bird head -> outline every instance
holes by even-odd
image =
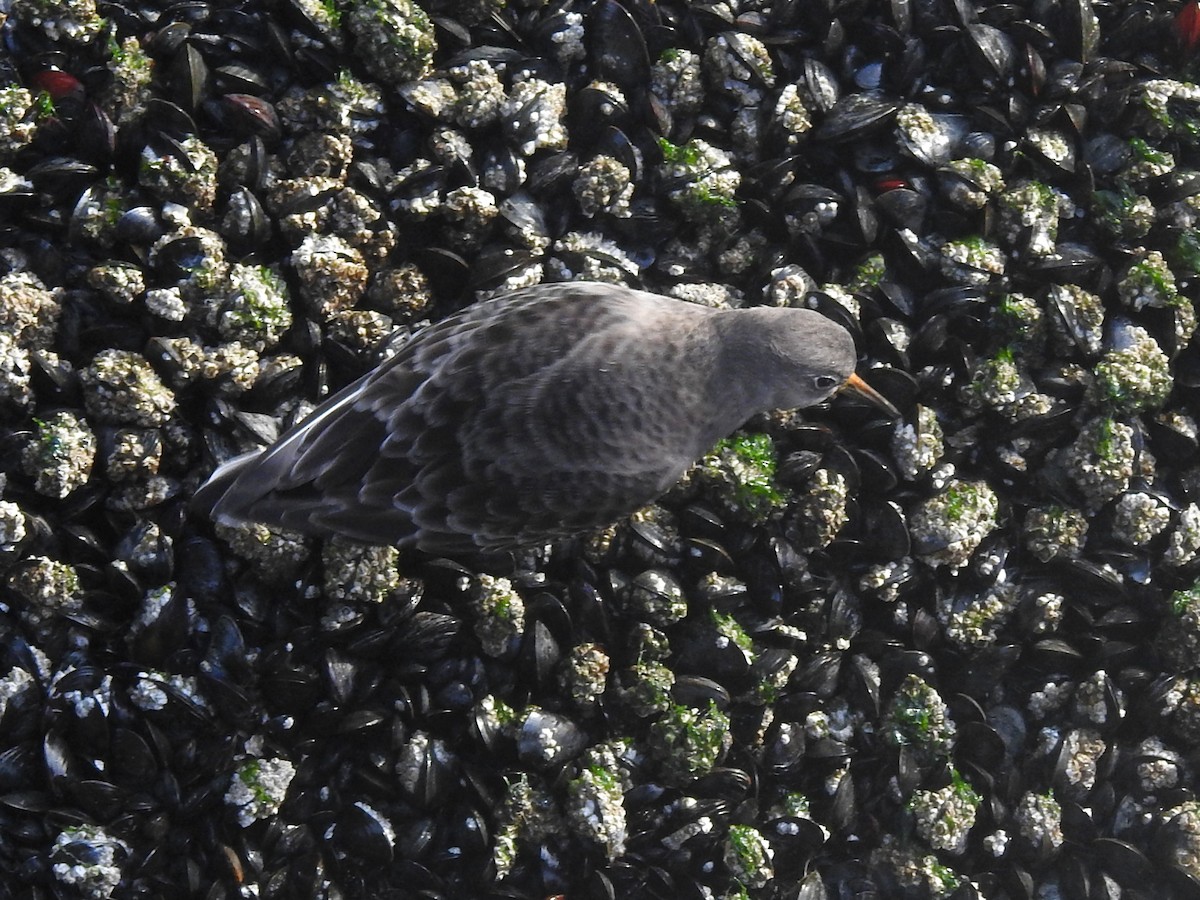
[[[732,363],[748,381],[755,405],[761,409],[809,408],[844,388],[856,392],[892,416],[899,417],[899,411],[855,373],[857,354],[852,335],[841,325],[815,311],[804,309],[757,307],[730,313],[727,326],[730,339],[727,345],[737,357]]]

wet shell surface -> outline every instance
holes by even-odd
[[[13,2],[0,28],[0,882],[18,896],[68,898],[805,898],[885,897],[1104,900],[1200,897],[1200,810],[1194,747],[1200,738],[1200,280],[1200,13],[1194,2],[871,0],[845,3],[604,0],[103,3]],[[844,393],[803,410],[768,410],[709,448],[659,500],[606,527],[513,554],[437,554],[205,520],[188,503],[218,463],[272,444],[331,396],[443,321],[516,289],[578,280],[620,285],[721,310],[770,306],[815,310],[854,339],[860,375],[903,413],[898,421]]]

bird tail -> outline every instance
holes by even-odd
[[[190,509],[194,514],[206,516],[216,522],[227,524],[234,524],[245,521],[241,510],[229,509],[226,501],[230,495],[230,489],[249,463],[259,456],[262,451],[252,451],[233,458],[220,465],[193,496],[190,502]]]

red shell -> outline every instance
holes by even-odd
[[[33,75],[30,80],[33,87],[48,94],[52,100],[57,101],[70,97],[83,95],[84,87],[80,81],[68,72],[55,68],[51,68],[39,72]]]
[[[1173,24],[1176,33],[1186,49],[1190,51],[1195,49],[1200,42],[1200,0],[1188,0],[1180,9],[1176,15]]]

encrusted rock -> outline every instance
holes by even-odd
[[[519,641],[525,627],[525,607],[522,599],[508,579],[481,574],[471,583],[470,594],[475,617],[474,630],[486,654],[490,656],[501,656]]]
[[[892,440],[892,451],[906,479],[915,480],[934,468],[945,452],[942,430],[937,420],[937,414],[933,409],[924,405],[918,405],[914,423],[896,422]]]
[[[56,615],[75,613],[82,609],[83,603],[82,589],[76,569],[69,564],[39,556],[27,559],[17,568],[9,572],[5,585],[21,600],[18,610],[24,620],[36,629],[40,629],[52,621]]]
[[[793,521],[805,546],[824,547],[831,543],[850,517],[847,508],[848,491],[845,476],[821,467],[814,472],[798,502]]]
[[[1091,420],[1081,429],[1076,440],[1057,457],[1067,474],[1079,489],[1090,507],[1097,507],[1125,491],[1133,474],[1134,457],[1133,428],[1112,418],[1100,417]]]
[[[425,11],[410,0],[365,0],[350,7],[345,25],[356,40],[356,54],[370,72],[382,81],[395,86],[423,77],[429,73],[437,46],[433,26]]]
[[[1155,645],[1165,662],[1177,672],[1200,668],[1200,583],[1187,589],[1174,592],[1170,600],[1170,614],[1165,620],[1159,632]]]
[[[96,452],[95,435],[84,420],[70,412],[60,411],[43,420],[37,420],[37,432],[26,445],[21,459],[26,473],[35,479],[35,490],[44,495],[60,499],[86,483],[91,474]]]
[[[325,318],[337,311],[355,305],[365,290],[369,274],[360,252],[339,237],[327,235],[311,235],[292,253],[292,262],[300,281],[301,294],[310,308]]]
[[[1167,527],[1171,519],[1170,511],[1154,495],[1144,492],[1132,491],[1123,495],[1116,503],[1114,516],[1113,531],[1114,537],[1130,546],[1139,547],[1150,541]]]
[[[1078,556],[1084,544],[1088,529],[1088,519],[1080,510],[1056,505],[1032,507],[1028,512],[1023,532],[1026,546],[1041,562],[1048,562],[1055,558],[1072,558]]]
[[[931,566],[947,565],[954,570],[964,565],[988,533],[995,527],[998,503],[995,493],[985,482],[956,481],[948,485],[944,491],[919,505],[910,514],[910,530],[915,543],[917,556]]]
[[[607,859],[612,860],[624,854],[627,835],[626,813],[623,804],[623,791],[616,757],[611,747],[601,746],[588,751],[583,758],[579,775],[568,783],[568,801],[567,822],[573,831],[589,843],[598,847]]]
[[[939,790],[924,790],[915,792],[909,802],[907,807],[914,820],[917,832],[931,848],[960,856],[965,850],[970,830],[974,824],[981,798],[957,772],[952,770],[952,782]]]
[[[238,823],[244,828],[256,821],[275,814],[281,805],[296,771],[292,762],[282,758],[252,758],[243,763],[234,774],[225,796],[225,803],[236,810]]]
[[[949,714],[948,708],[937,691],[917,675],[908,675],[897,689],[888,706],[881,735],[891,746],[909,746],[923,759],[947,758],[955,746],[957,729]]]
[[[21,271],[11,271],[0,275],[0,330],[13,338],[18,346],[27,349],[51,348],[54,337],[61,311],[57,292],[49,290],[34,274]]]
[[[1096,365],[1096,391],[1100,402],[1109,404],[1118,412],[1136,412],[1161,407],[1174,385],[1167,356],[1145,329],[1119,320],[1112,328],[1111,346]]]

